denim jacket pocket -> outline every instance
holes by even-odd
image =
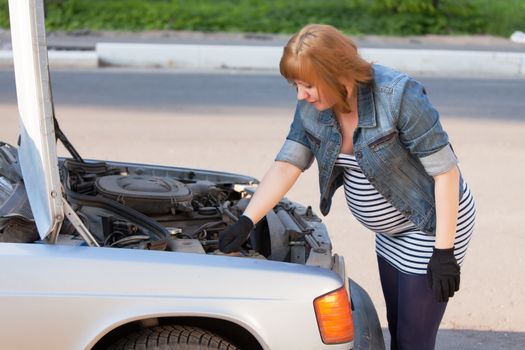
[[[368,142],[368,147],[372,150],[377,150],[387,146],[392,142],[396,140],[398,132],[397,130],[388,130],[388,131],[377,136]]]

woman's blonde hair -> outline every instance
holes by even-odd
[[[312,85],[321,90],[329,100],[342,107],[343,111],[350,112],[350,107],[347,99],[348,94],[344,84],[351,84],[354,88],[361,84],[371,83],[373,76],[372,65],[359,56],[356,44],[331,25],[311,24],[304,27],[291,37],[284,49],[280,62],[280,72],[291,84],[296,80],[302,81]]]

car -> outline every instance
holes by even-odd
[[[15,75],[20,121],[20,135],[17,147],[0,142],[0,346],[4,349],[309,349],[384,349],[382,332],[374,305],[365,290],[346,276],[344,257],[333,253],[330,238],[325,226],[311,208],[284,198],[256,225],[239,253],[225,254],[218,249],[218,234],[241,215],[259,182],[253,177],[216,171],[100,160],[84,160],[61,129],[54,113],[48,65],[43,4],[43,0],[10,0],[9,5]],[[72,156],[59,159],[56,148],[59,140]]]

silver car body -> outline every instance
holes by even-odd
[[[55,245],[21,244],[2,243],[0,247],[0,263],[4,271],[0,276],[0,329],[1,349],[89,349],[104,335],[121,324],[136,320],[172,316],[196,316],[227,320],[240,325],[254,335],[264,349],[348,349],[350,344],[328,345],[322,344],[313,308],[313,299],[339,287],[343,284],[336,274],[321,268],[260,260],[181,253],[86,247],[71,247]]]
[[[228,321],[238,325],[250,333],[264,349],[349,349],[353,343],[327,345],[321,340],[313,305],[314,299],[345,285],[345,275],[321,267],[254,259],[202,254],[50,244],[0,243],[0,349],[89,349],[111,330],[132,321],[166,317],[198,317]],[[56,235],[63,221],[67,204],[63,199],[59,177],[53,123],[42,0],[9,0],[21,135],[20,160],[31,206],[41,238]]]

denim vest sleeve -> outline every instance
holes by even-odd
[[[408,78],[404,88],[400,99],[397,123],[400,140],[409,151],[419,159],[428,175],[433,176],[446,172],[459,162],[454,153],[449,142],[447,134],[442,127],[439,118],[439,114],[430,102],[423,86],[412,78]]]
[[[300,109],[300,104],[298,104],[296,110],[293,121],[291,125],[290,130],[282,147],[275,159],[277,161],[284,161],[292,164],[304,171],[310,167],[314,158],[312,151],[310,150],[308,141],[306,136],[301,118]]]

